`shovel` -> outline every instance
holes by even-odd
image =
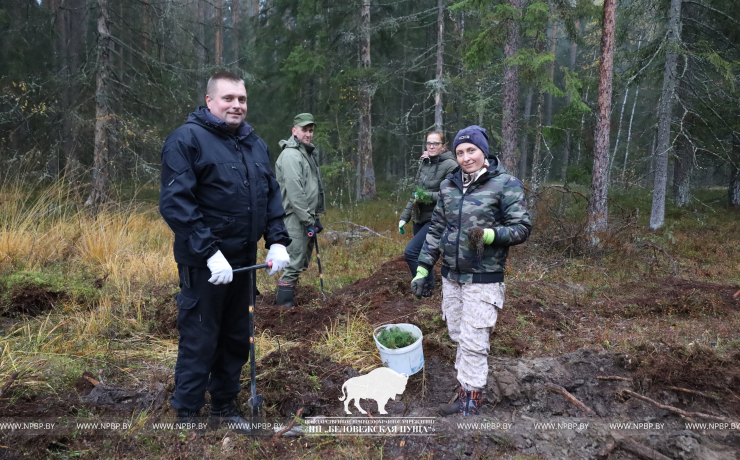
[[[256,373],[255,354],[254,329],[255,281],[255,270],[272,266],[271,260],[270,262],[242,268],[234,269],[233,273],[248,272],[248,295],[249,317],[249,332],[250,354],[250,368],[251,396],[248,401],[251,411],[252,425],[254,426],[255,420],[258,416],[263,403],[263,394],[256,394]]]

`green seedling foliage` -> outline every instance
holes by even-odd
[[[403,330],[397,327],[391,327],[383,330],[377,337],[378,341],[387,348],[392,349],[397,349],[406,347],[414,343],[419,339],[410,332]]]
[[[416,199],[417,203],[426,204],[433,204],[431,196],[427,191],[420,187],[417,187],[415,191],[416,193]]]

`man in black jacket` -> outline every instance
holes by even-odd
[[[171,401],[180,421],[195,421],[205,403],[205,390],[211,394],[211,425],[226,421],[243,423],[235,398],[241,389],[239,379],[242,368],[249,358],[249,320],[247,302],[247,273],[233,274],[231,269],[255,264],[259,239],[263,237],[269,250],[266,262],[272,261],[271,275],[283,270],[290,261],[285,247],[291,242],[282,219],[285,215],[280,190],[270,165],[268,148],[245,121],[247,95],[243,80],[231,72],[217,72],[208,82],[206,99],[207,107],[200,107],[189,116],[186,123],[169,135],[162,150],[162,178],[160,196],[160,213],[175,234],[174,254],[178,267],[181,291],[177,296],[179,344],[175,375],[176,388]]]

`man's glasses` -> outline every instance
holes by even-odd
[[[438,147],[443,144],[439,142],[426,142],[426,146],[429,147]]]

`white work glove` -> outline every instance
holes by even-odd
[[[213,284],[217,285],[230,283],[233,279],[233,275],[232,268],[220,250],[207,260],[207,265],[211,272],[212,276],[208,281]]]
[[[272,276],[276,273],[285,269],[289,265],[290,261],[289,256],[286,249],[284,245],[278,244],[272,244],[268,252],[265,263],[273,262],[270,270],[269,268],[269,276]]]
[[[399,232],[400,234],[404,234],[405,233],[403,229],[403,228],[407,222],[404,220],[400,220],[398,224]]]

